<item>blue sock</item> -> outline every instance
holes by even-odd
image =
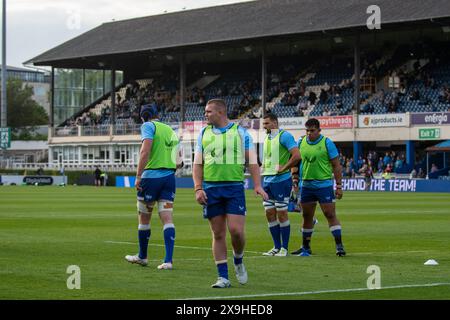
[[[302,236],[303,238],[302,247],[306,249],[310,249],[310,243],[313,232],[313,229],[302,229]]]
[[[290,235],[290,221],[288,220],[280,224],[280,230],[282,242],[282,247],[288,250],[289,241]]]
[[[217,270],[218,268],[218,275],[223,278],[228,279],[228,268],[227,261],[225,260],[223,261],[216,262]]]
[[[269,229],[272,236],[273,242],[274,242],[274,246],[276,249],[280,249],[281,247],[281,238],[280,225],[278,221],[268,222]]]
[[[341,227],[340,225],[330,226],[330,230],[335,239],[335,243],[338,245],[342,245],[341,231]]]
[[[243,255],[243,253],[239,254],[237,254],[234,252],[233,251],[234,260],[234,264],[237,265],[242,264],[243,260],[244,253]]]
[[[150,226],[149,224],[145,225],[139,224],[138,230],[139,248],[139,258],[143,259],[147,259],[148,244],[150,237],[151,233]]]
[[[174,249],[175,235],[175,229],[174,224],[168,224],[164,225],[164,238],[166,255],[165,256],[164,262],[167,263],[169,262],[172,263],[173,253]]]

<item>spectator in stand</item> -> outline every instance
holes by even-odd
[[[399,96],[405,96],[406,94],[406,89],[404,85],[405,84],[400,84],[400,87],[398,93]]]
[[[311,105],[315,105],[315,103],[317,99],[317,98],[316,94],[312,91],[310,91],[308,99],[308,101],[310,104]]]
[[[404,162],[403,155],[402,157],[398,157],[394,164],[395,172],[399,172],[397,171],[400,170],[403,166]]]
[[[330,116],[331,114],[331,113],[328,109],[328,107],[325,107],[324,112],[323,110],[322,116]]]
[[[419,170],[417,174],[417,178],[419,178],[423,179],[427,176],[426,175],[423,169],[421,168],[419,168]]]
[[[416,101],[420,100],[420,93],[418,89],[416,88],[415,88],[410,96],[409,100],[412,101]]]
[[[382,176],[382,178],[387,180],[392,178],[391,172],[387,170],[389,169],[387,168],[386,168],[381,176]]]
[[[363,156],[359,156],[357,162],[357,169],[359,172],[360,168],[362,168],[366,161],[364,161],[366,160],[361,157]]]
[[[347,160],[345,171],[347,177],[351,178],[354,177],[353,163],[353,159],[348,159],[350,160]]]
[[[436,164],[433,163],[431,167],[430,173],[433,173],[438,171],[439,169]]]
[[[326,103],[328,100],[328,96],[327,92],[323,89],[322,88],[319,96],[319,101],[322,103]]]
[[[393,169],[392,171],[392,165],[390,164],[388,164],[385,169],[385,171],[390,172],[388,173],[392,173]]]
[[[343,104],[342,99],[340,96],[339,98],[337,98],[336,107],[339,111],[340,110],[343,108]]]
[[[385,156],[383,159],[383,168],[387,167],[392,161],[392,159],[390,155],[389,156],[389,152],[387,152],[386,151]]]
[[[412,179],[416,179],[418,176],[417,172],[415,168],[414,167],[410,174],[410,177],[408,178]]]
[[[373,173],[372,167],[370,165],[366,165],[366,163],[363,168],[365,169],[361,172],[363,174],[365,182],[365,191],[369,191],[371,186],[372,179],[374,178]]]

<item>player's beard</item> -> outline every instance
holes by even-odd
[[[266,133],[269,134],[271,134],[271,129],[266,129]]]

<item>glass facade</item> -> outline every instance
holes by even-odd
[[[54,125],[58,126],[107,93],[111,91],[111,71],[98,70],[68,69],[54,69],[55,78],[54,85]],[[122,83],[124,74],[120,71],[116,71],[116,87]]]
[[[30,72],[26,71],[16,70],[7,70],[7,79],[13,78],[22,80],[24,82],[37,82],[41,83],[48,82],[48,80],[43,73],[30,71]],[[0,81],[1,79],[1,72],[0,74]],[[1,71],[1,66],[0,69]]]
[[[51,147],[51,159],[50,163],[61,165],[61,164],[70,165],[68,164],[81,165],[91,165],[114,164],[120,164],[137,165],[139,158],[140,144],[129,144],[125,145],[100,145],[78,146],[57,146]]]

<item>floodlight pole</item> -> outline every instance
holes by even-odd
[[[7,127],[7,74],[6,51],[6,0],[3,0],[2,17],[2,73],[1,78],[2,76],[1,87],[1,127]]]

